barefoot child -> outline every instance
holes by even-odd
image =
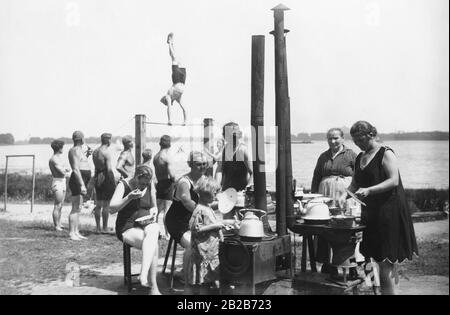
[[[219,242],[223,240],[223,234],[221,229],[224,228],[224,224],[217,219],[212,208],[210,206],[213,201],[216,194],[220,189],[220,185],[213,178],[207,177],[199,180],[196,190],[199,196],[199,200],[190,220],[189,224],[191,232],[191,254],[187,264],[186,285],[186,292],[199,291],[203,294],[213,284],[218,284],[219,276]]]

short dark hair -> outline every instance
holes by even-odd
[[[122,137],[122,143],[124,146],[127,145],[131,144],[133,140],[131,136],[126,136]]]
[[[64,145],[65,144],[63,140],[56,139],[51,142],[51,146],[54,152],[55,153],[62,149]]]
[[[108,144],[108,141],[111,140],[112,136],[111,133],[103,133],[101,136],[101,143],[104,144]]]
[[[163,135],[160,139],[160,140],[159,144],[161,148],[170,148],[171,146],[171,137],[168,135]]]
[[[81,131],[77,130],[75,131],[74,131],[72,135],[72,140],[75,142],[73,143],[83,141],[84,137],[84,135]]]
[[[367,121],[356,121],[351,128],[350,133],[352,137],[359,135],[365,135],[375,137],[377,136],[377,129]]]
[[[143,164],[141,164],[137,166],[135,172],[135,177],[137,178],[146,177],[153,178],[153,173],[152,169],[148,166]]]
[[[342,138],[344,137],[344,133],[342,129],[338,128],[330,128],[327,132],[326,137],[327,135],[327,139],[328,137],[331,133],[335,131],[339,132]]]
[[[142,152],[142,156],[144,160],[150,160],[152,157],[152,150],[148,148],[146,149]]]
[[[242,138],[242,132],[240,129],[238,124],[234,122],[229,122],[223,126],[222,134],[225,139],[227,139],[226,135],[230,135],[237,138],[238,139]]]

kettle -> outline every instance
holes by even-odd
[[[244,216],[240,224],[239,235],[243,241],[259,241],[265,236],[263,223],[260,219],[267,213],[263,210],[257,209],[241,209],[238,213]]]
[[[330,218],[329,212],[329,208],[326,203],[329,199],[330,198],[316,198],[309,201],[306,205],[306,209],[304,219],[321,220],[329,220]]]

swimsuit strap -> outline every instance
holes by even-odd
[[[194,185],[191,179],[186,175],[182,176],[178,181],[179,183],[183,178],[187,179],[190,185],[190,190],[192,189]],[[174,196],[176,196],[177,186],[176,184],[173,194],[173,199],[177,201],[180,201]]]

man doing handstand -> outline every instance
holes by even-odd
[[[160,101],[167,106],[168,125],[172,125],[171,118],[171,112],[174,100],[178,102],[183,112],[183,125],[186,125],[186,112],[182,104],[181,99],[184,91],[186,76],[186,68],[181,66],[179,61],[176,56],[173,43],[173,33],[170,33],[167,38],[167,42],[169,46],[169,53],[171,57],[172,61],[172,82],[173,84],[169,90],[168,90],[166,95],[162,97]]]

